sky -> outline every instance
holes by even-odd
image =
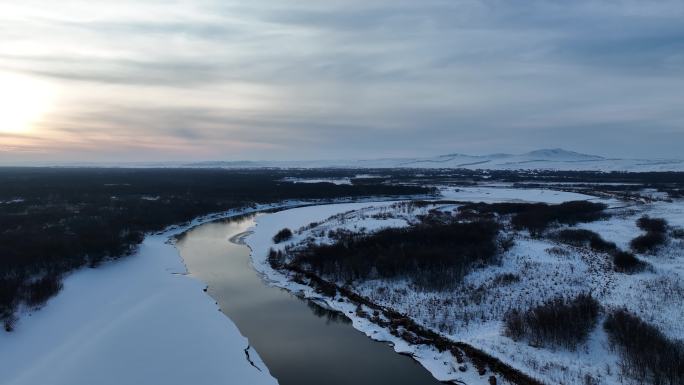
[[[684,135],[684,0],[249,0],[174,0],[60,1],[0,0],[0,163],[243,160],[304,160],[427,156],[458,152],[470,154],[517,153],[551,146],[612,157],[683,158]]]

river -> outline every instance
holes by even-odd
[[[284,290],[267,285],[251,266],[248,246],[229,241],[237,235],[243,233],[254,224],[254,215],[230,220],[204,224],[189,231],[178,241],[177,246],[191,274],[209,285],[208,292],[218,303],[222,311],[233,321],[259,354],[273,376],[278,379],[280,385],[372,385],[383,384],[406,385],[440,384],[426,370],[411,358],[396,353],[386,344],[374,341],[355,329],[347,318],[319,307]]]

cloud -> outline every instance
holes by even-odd
[[[58,106],[35,130],[64,139],[79,135],[93,146],[110,144],[134,158],[150,155],[162,159],[211,155],[230,159],[363,157],[432,154],[442,152],[489,152],[527,150],[536,147],[561,147],[570,142],[579,151],[598,151],[607,155],[678,156],[678,149],[660,145],[682,136],[684,115],[677,103],[684,97],[684,2],[667,0],[546,1],[463,0],[293,1],[123,1],[74,1],[66,5],[42,0],[0,6],[0,69],[52,79],[63,91]],[[169,144],[146,154],[136,153],[138,139]],[[35,145],[62,157],[67,149],[38,140]],[[197,153],[176,152],[184,144]]]

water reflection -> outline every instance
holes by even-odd
[[[329,310],[322,307],[318,305],[311,301],[306,300],[307,305],[313,314],[321,318],[325,318],[327,324],[332,322],[350,324],[352,323],[350,319],[344,316],[342,313]]]
[[[353,328],[350,321],[340,313],[327,310],[310,301],[301,299],[284,290],[267,286],[251,267],[248,247],[227,241],[232,237],[245,231],[254,224],[254,216],[246,216],[233,220],[212,222],[195,228],[179,239],[177,245],[191,273],[209,285],[209,293],[249,340],[281,385],[320,385],[323,381],[327,385],[357,385],[389,383],[400,385],[439,384],[436,380],[418,364],[410,358],[397,354],[387,345],[373,341]]]

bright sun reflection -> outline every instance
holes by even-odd
[[[0,133],[25,133],[31,130],[32,126],[52,105],[54,94],[53,88],[46,82],[31,78],[27,76],[7,73],[0,73]]]

